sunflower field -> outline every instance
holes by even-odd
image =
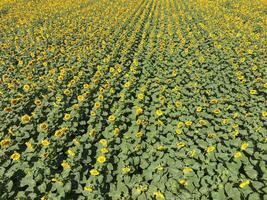
[[[262,200],[267,199],[267,38],[267,2],[262,0],[61,0],[0,0],[0,200],[88,200]]]

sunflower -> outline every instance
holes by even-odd
[[[25,144],[29,150],[32,150],[33,148],[32,144],[29,140],[29,142],[26,142]]]
[[[114,115],[110,115],[108,118],[108,122],[111,123],[113,123],[115,120],[116,119]]]
[[[214,108],[213,113],[217,114],[221,113],[221,110],[219,109],[215,109]]]
[[[184,179],[180,179],[182,180],[179,180],[179,184],[181,184],[183,186],[187,186],[188,185],[188,181]]]
[[[72,157],[74,157],[76,154],[74,150],[70,149],[68,149],[67,152],[68,155]]]
[[[243,143],[240,148],[240,149],[244,151],[245,150],[248,148],[249,144],[247,143]]]
[[[26,124],[30,122],[31,118],[29,115],[26,114],[21,117],[21,122],[24,124]]]
[[[143,135],[144,134],[140,131],[141,132],[137,132],[135,135],[137,138],[141,138]]]
[[[23,86],[23,90],[26,92],[28,92],[29,91],[31,87],[27,84]]]
[[[3,147],[9,146],[11,142],[10,139],[4,139],[0,141],[0,146]]]
[[[104,156],[100,156],[97,158],[97,162],[102,163],[104,163],[106,161],[106,157]]]
[[[10,101],[11,105],[16,105],[18,103],[18,99],[11,99]]]
[[[99,109],[101,105],[101,103],[99,102],[95,102],[94,107],[97,109]]]
[[[15,161],[19,160],[21,156],[20,153],[19,153],[15,151],[10,157],[11,159]]]
[[[120,129],[119,128],[115,128],[113,132],[115,136],[118,136],[120,132]]]
[[[84,191],[88,192],[92,192],[93,190],[94,189],[90,186],[85,186],[84,189]]]
[[[213,146],[209,146],[206,150],[207,153],[211,153],[211,152],[215,151],[216,148]]]
[[[250,181],[249,180],[245,180],[243,181],[239,184],[240,189],[241,188],[244,188],[248,186],[250,183]]]
[[[191,121],[186,121],[185,124],[187,126],[191,126],[193,122]]]
[[[61,164],[61,166],[62,166],[64,170],[70,169],[71,167],[69,163],[65,161],[64,160]]]
[[[51,143],[47,140],[49,139],[44,139],[46,140],[42,140],[41,143],[43,146],[47,146]]]
[[[142,93],[141,93],[137,94],[138,101],[139,100],[143,100],[144,98],[144,94]]]
[[[181,108],[182,106],[182,102],[178,101],[177,102],[176,100],[175,105],[177,108]]]
[[[66,89],[62,92],[67,96],[69,96],[71,93],[72,92],[68,89]]]
[[[37,106],[41,106],[42,103],[41,100],[37,99],[35,99],[34,104]]]
[[[129,173],[131,171],[131,167],[127,166],[125,167],[123,167],[122,170],[123,173]]]
[[[233,156],[235,157],[233,158],[240,158],[242,155],[242,153],[238,151],[239,152],[235,152]]]
[[[202,106],[201,108],[200,106],[196,108],[196,112],[201,112],[202,110]]]
[[[78,95],[77,99],[80,103],[81,102],[85,100],[85,97],[82,95]]]
[[[67,113],[65,114],[63,119],[66,121],[67,121],[71,119],[71,115]]]
[[[91,175],[93,176],[97,176],[101,173],[96,169],[91,169],[90,172]]]
[[[163,112],[160,110],[156,110],[155,114],[157,115],[155,116],[159,116],[158,117],[163,115]]]
[[[255,90],[250,90],[250,94],[253,95],[257,94],[257,91]]]
[[[162,193],[159,191],[155,192],[153,194],[156,198],[157,199],[164,199],[165,198],[163,193]]]
[[[3,111],[8,112],[12,112],[12,108],[11,107],[7,107],[3,109],[5,110]]]
[[[108,142],[106,139],[102,139],[98,142],[104,146],[107,146]]]
[[[143,109],[141,107],[137,107],[135,111],[135,113],[137,116],[143,113]]]
[[[39,128],[43,130],[47,130],[48,128],[48,124],[45,122],[44,122],[40,124],[39,127]]]

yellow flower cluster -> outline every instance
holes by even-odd
[[[261,175],[265,173],[264,160],[264,152],[267,140],[266,133],[267,102],[265,97],[267,88],[266,73],[266,18],[266,4],[264,0],[221,0],[217,1],[199,0],[118,0],[114,1],[102,0],[95,1],[75,0],[1,0],[0,5],[0,25],[1,29],[0,56],[0,155],[1,199],[39,198],[44,200],[65,198],[88,199],[198,199],[207,197],[227,199],[243,198],[250,199],[263,197],[266,181]],[[212,192],[212,188],[217,185],[217,190]],[[26,191],[20,190],[27,187]],[[19,185],[14,182],[15,178]]]

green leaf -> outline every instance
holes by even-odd
[[[71,182],[70,181],[68,182],[64,185],[64,191],[67,192],[71,191]]]
[[[248,200],[255,200],[260,199],[260,197],[258,193],[253,193],[248,196]]]
[[[253,166],[247,165],[247,167],[246,165],[244,169],[247,176],[252,179],[256,179],[258,174],[256,170],[254,170]]]
[[[13,187],[13,181],[11,180],[7,183],[6,187],[8,192],[12,192],[11,191]]]
[[[38,189],[41,193],[45,193],[46,189],[46,184],[44,182],[37,187]]]

